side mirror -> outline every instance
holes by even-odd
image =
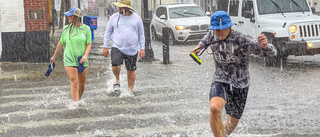
[[[208,10],[206,13],[207,16],[211,16],[211,14]]]
[[[245,11],[244,14],[245,19],[246,18],[250,18],[250,22],[254,22],[253,23],[255,22],[254,15],[250,12],[252,11]]]
[[[166,15],[162,15],[161,14],[160,19],[162,19],[166,20],[166,18],[167,20]]]

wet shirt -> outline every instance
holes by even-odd
[[[199,43],[202,47],[210,43],[214,43],[207,48],[211,48],[213,57],[215,62],[215,67],[216,69],[214,75],[213,81],[215,81],[230,84],[234,87],[239,88],[244,88],[250,86],[250,77],[248,69],[249,67],[249,57],[251,54],[262,55],[266,55],[273,56],[277,53],[273,45],[269,43],[266,49],[264,49],[260,46],[258,42],[249,36],[243,34],[237,31],[232,31],[230,36],[223,41],[219,41],[215,34],[213,30],[210,30],[202,39]]]
[[[138,46],[140,45],[140,49],[145,49],[145,42],[144,29],[142,21],[140,16],[135,13],[133,13],[129,16],[124,16],[118,12],[112,16],[111,17],[107,25],[106,31],[104,37],[104,48],[107,48],[111,39],[112,39],[112,45],[110,46],[117,48],[123,53],[127,55],[136,55],[138,50]]]
[[[87,47],[87,44],[92,43],[91,32],[90,27],[84,24],[83,24],[79,27],[73,27],[71,23],[70,25],[64,27],[61,35],[61,39],[60,40],[62,45],[66,45],[66,46],[63,59],[64,63],[64,66],[78,66],[78,57],[84,55]],[[88,58],[84,65],[86,67],[89,65],[88,60],[89,60]]]

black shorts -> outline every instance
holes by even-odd
[[[246,103],[249,87],[245,88],[238,88],[230,87],[230,84],[223,83],[219,82],[214,82],[213,84],[212,82],[210,93],[210,101],[212,97],[220,97],[226,100],[225,111],[226,109],[226,114],[228,114],[232,117],[238,119],[240,119],[243,113]]]
[[[112,47],[111,54],[111,59],[112,63],[111,61],[112,66],[118,66],[123,64],[123,60],[125,61],[125,65],[127,70],[134,71],[136,70],[136,66],[137,58],[138,54],[132,56],[128,55],[127,55],[123,53],[117,48]]]

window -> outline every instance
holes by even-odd
[[[238,16],[239,1],[240,0],[230,0],[229,15],[232,16]]]
[[[243,1],[242,8],[242,17],[246,17],[247,19],[248,15],[248,14],[252,14],[254,16],[253,2],[251,1]]]
[[[297,12],[301,12],[301,10],[305,12],[306,12],[310,11],[309,7],[306,1],[304,0],[259,0],[257,1],[259,14],[264,14],[281,13]]]
[[[186,7],[170,8],[169,11],[169,15],[171,19],[180,18],[197,17],[201,16],[205,16],[205,14],[200,8],[196,6],[192,7],[188,6],[190,7]]]
[[[159,17],[162,15],[166,15],[166,17],[167,17],[166,13],[167,14],[166,8],[164,7],[159,7],[156,11],[156,16]]]

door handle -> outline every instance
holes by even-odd
[[[245,22],[243,21],[239,21],[239,24],[243,24]]]

